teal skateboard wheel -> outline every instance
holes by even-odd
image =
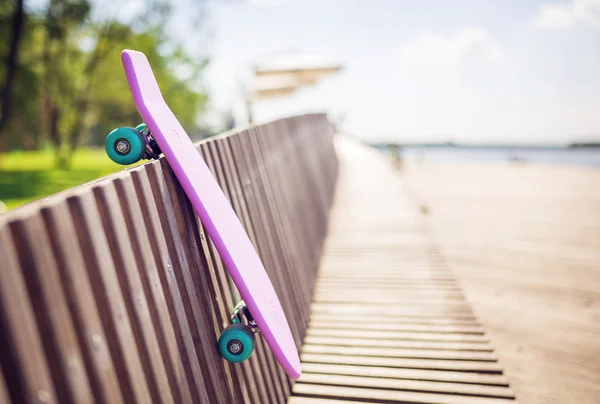
[[[146,142],[145,138],[140,131],[130,128],[121,127],[114,130],[108,135],[105,144],[106,151],[110,159],[115,162],[122,165],[127,165],[135,163],[144,157],[146,146]]]
[[[219,352],[223,358],[230,362],[237,363],[242,362],[249,358],[253,352],[255,337],[253,332],[248,326],[238,323],[234,323],[227,327],[220,336],[218,343]]]

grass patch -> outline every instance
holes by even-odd
[[[112,162],[101,147],[97,149],[80,149],[74,154],[72,166],[69,170],[60,170],[56,168],[54,151],[50,150],[28,151],[17,151],[0,154],[0,199],[8,209],[12,209],[35,200],[40,199],[124,169],[125,167]]]

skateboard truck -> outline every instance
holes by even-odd
[[[220,354],[227,360],[234,363],[242,362],[250,357],[254,349],[255,335],[258,331],[258,327],[244,301],[242,300],[235,307],[231,316],[232,324],[225,328],[219,337],[218,346]]]
[[[114,130],[108,135],[105,144],[106,151],[110,159],[119,164],[126,165],[134,164],[142,159],[157,159],[162,152],[148,128],[146,124],[141,124],[134,128],[121,127]]]

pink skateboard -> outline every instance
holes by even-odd
[[[122,60],[135,105],[145,123],[135,128],[117,128],[109,134],[106,141],[106,151],[110,158],[120,164],[131,164],[143,158],[157,158],[163,154],[181,184],[219,253],[243,300],[233,311],[232,324],[225,329],[219,338],[218,349],[222,356],[230,362],[241,362],[248,358],[253,351],[256,332],[260,332],[282,367],[291,378],[296,379],[301,375],[301,367],[297,349],[287,320],[277,295],[261,261],[247,234],[219,185],[185,131],[164,100],[147,58],[143,53],[126,49],[122,54]]]

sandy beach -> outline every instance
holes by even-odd
[[[431,230],[490,336],[520,403],[600,403],[600,168],[551,165],[532,163],[421,163],[408,161],[397,171],[411,195],[422,205],[430,220]]]

